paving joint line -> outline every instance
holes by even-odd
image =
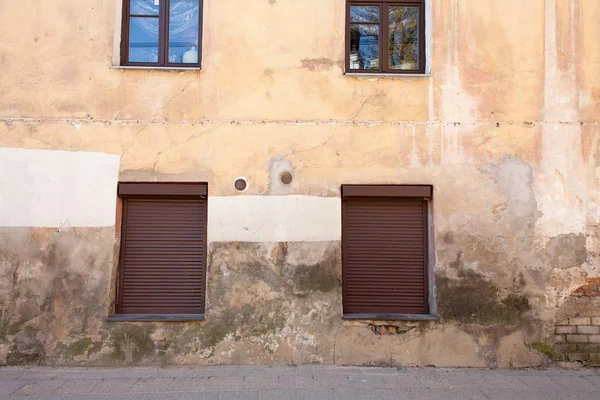
[[[530,388],[528,384],[522,379],[521,378],[521,377],[517,375],[516,378],[520,381],[528,388]]]
[[[592,385],[596,387],[600,390],[600,385],[596,384],[590,380],[589,381],[588,376],[581,376],[583,379]]]

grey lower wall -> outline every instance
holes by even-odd
[[[553,342],[555,312],[550,314],[538,300],[547,286],[531,281],[529,273],[514,265],[511,273],[517,278],[508,292],[500,283],[464,265],[463,258],[472,244],[449,232],[437,236],[437,298],[440,320],[431,322],[342,321],[341,294],[341,258],[339,242],[243,243],[210,243],[206,320],[200,323],[140,323],[104,322],[111,309],[116,249],[115,228],[67,229],[4,228],[0,232],[0,361],[4,364],[88,365],[311,364],[403,366],[420,365],[485,367],[518,367],[539,365],[550,361],[534,343]],[[562,319],[584,307],[578,298],[559,313]]]

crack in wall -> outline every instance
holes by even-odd
[[[294,125],[322,125],[349,126],[356,125],[379,126],[438,126],[442,127],[449,126],[468,126],[487,127],[514,126],[532,127],[546,125],[575,126],[600,126],[600,120],[582,121],[562,121],[558,120],[526,121],[519,122],[515,121],[453,121],[449,122],[443,121],[393,121],[371,120],[339,120],[335,119],[323,120],[210,120],[206,119],[200,120],[158,120],[154,118],[149,120],[133,119],[104,119],[82,118],[42,118],[20,117],[0,117],[0,122],[7,124],[14,124],[18,123],[25,124],[67,124],[71,125],[102,124],[111,124],[136,125],[140,124],[153,125],[157,124],[170,125]],[[142,132],[142,128],[136,135]]]

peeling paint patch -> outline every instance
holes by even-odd
[[[546,246],[546,254],[550,257],[552,265],[555,268],[565,269],[570,268],[579,267],[587,261],[586,238],[584,234],[566,234],[550,239]]]
[[[301,60],[302,68],[305,68],[312,72],[318,69],[322,69],[329,68],[337,64],[336,62],[330,59],[323,57],[319,58],[307,58]]]
[[[537,204],[533,190],[533,171],[531,166],[519,158],[505,156],[496,164],[486,164],[481,167],[482,172],[492,174],[506,200],[506,205],[502,205],[502,215],[507,218],[513,228],[532,230],[536,220],[540,215],[537,208]]]
[[[464,266],[461,260],[462,253],[459,253],[455,262],[456,278],[452,278],[443,272],[438,273],[437,279],[438,311],[445,320],[454,320],[464,323],[488,325],[501,323],[508,324],[517,324],[522,322],[531,309],[531,305],[527,296],[521,293],[511,293],[501,300],[499,287],[493,282],[475,271]]]

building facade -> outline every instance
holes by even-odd
[[[600,140],[598,103],[600,99],[600,8],[596,0],[437,0],[403,1],[180,0],[0,1],[0,255],[0,364],[95,365],[333,364],[341,365],[509,367],[538,366],[555,360],[600,362]]]

